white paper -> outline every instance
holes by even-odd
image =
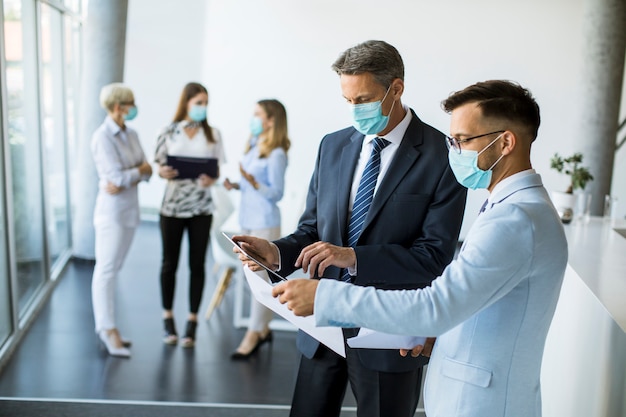
[[[295,316],[285,305],[280,303],[277,298],[274,298],[271,293],[273,287],[266,280],[262,278],[261,274],[265,274],[265,271],[255,272],[244,266],[244,272],[252,293],[256,300],[272,310],[338,354],[345,358],[345,349],[343,335],[341,328],[337,327],[316,327],[314,315],[305,317]]]
[[[410,350],[419,345],[424,345],[426,337],[398,335],[379,332],[365,328],[361,328],[357,336],[347,339],[347,344],[352,348],[388,349],[405,349]]]

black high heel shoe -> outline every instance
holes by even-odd
[[[273,334],[270,330],[264,337],[259,337],[257,341],[252,350],[247,353],[243,353],[236,350],[236,351],[231,354],[231,359],[236,360],[243,360],[248,358],[258,351],[259,348],[265,343],[271,343],[273,339]]]
[[[195,346],[195,337],[197,325],[197,321],[193,321],[189,320],[191,321],[187,321],[185,333],[181,343],[182,347],[186,348],[190,348]]]
[[[164,328],[165,332],[163,340],[164,343],[170,345],[176,345],[178,340],[178,336],[175,328],[175,324],[173,318],[164,318]]]

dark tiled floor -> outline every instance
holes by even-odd
[[[118,325],[123,334],[133,341],[131,359],[111,358],[99,345],[93,330],[90,288],[93,264],[85,261],[71,261],[50,299],[7,365],[0,374],[0,397],[153,402],[243,404],[285,407],[289,405],[297,369],[298,353],[295,344],[295,332],[275,330],[273,343],[262,347],[256,356],[244,362],[230,361],[229,356],[246,330],[233,327],[233,288],[229,289],[221,305],[208,322],[202,319],[219,276],[209,255],[207,265],[208,273],[195,349],[167,346],[161,342],[162,327],[158,278],[160,255],[160,238],[157,223],[145,222],[140,226],[119,279],[118,288]],[[186,245],[183,244],[175,302],[175,313],[179,331],[183,329],[187,308],[187,286]],[[342,416],[354,416],[354,399],[348,388]],[[238,273],[233,279],[243,279]]]
[[[276,331],[273,343],[262,347],[250,361],[234,362],[228,357],[246,330],[233,328],[233,288],[229,289],[222,304],[209,321],[200,320],[196,348],[168,347],[161,342],[162,329],[158,277],[160,254],[160,239],[157,224],[146,222],[140,226],[119,279],[118,304],[118,324],[123,334],[133,341],[132,356],[129,360],[109,357],[99,345],[93,330],[93,317],[91,308],[90,287],[93,264],[85,261],[72,261],[57,286],[49,301],[0,375],[0,397],[56,398],[134,401],[153,401],[289,405],[296,373],[298,356],[294,332]],[[176,292],[175,311],[179,330],[183,329],[187,308],[187,286],[186,245],[183,245]],[[201,311],[202,317],[215,287],[220,270],[215,270],[210,256],[207,263],[208,276]],[[354,406],[352,395],[346,397],[345,406]]]

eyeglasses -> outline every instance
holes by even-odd
[[[450,136],[446,136],[446,143],[448,148],[452,148],[459,153],[461,153],[461,144],[469,141],[475,139],[499,133],[505,133],[504,129],[499,131],[496,131],[475,136],[460,140]]]

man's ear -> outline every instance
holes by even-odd
[[[395,101],[401,98],[402,95],[404,90],[404,83],[402,79],[398,78],[397,78],[392,81],[392,82],[390,90],[390,93]]]
[[[513,152],[513,151],[517,145],[517,138],[514,132],[507,130],[502,135],[501,144],[502,148],[501,153],[503,155],[507,155]]]

